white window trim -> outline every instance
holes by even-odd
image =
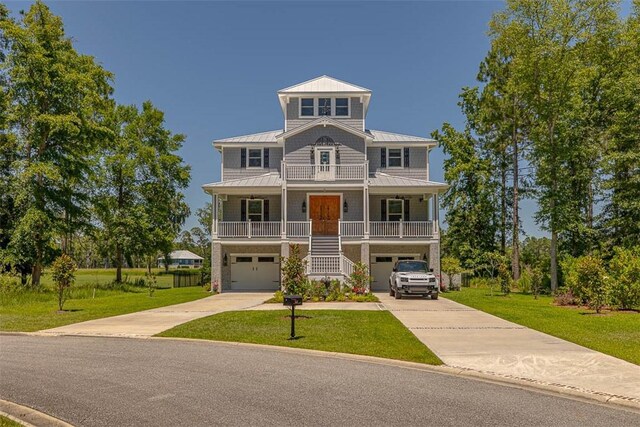
[[[247,151],[246,168],[249,169],[260,169],[264,168],[264,148],[251,148],[247,147]],[[260,152],[260,166],[250,166],[250,151],[252,150],[259,150]]]
[[[350,119],[352,110],[351,107],[351,96],[318,96],[312,97],[310,96],[298,97],[298,118],[303,119],[325,117],[332,117],[342,119]],[[331,115],[326,116],[319,116],[319,105],[318,98],[331,98]],[[336,99],[345,97],[348,101],[348,115],[342,116],[336,116]],[[302,98],[307,99],[314,99],[314,106],[313,108],[314,112],[313,116],[302,116]]]
[[[404,147],[386,147],[386,168],[391,169],[402,169],[405,167],[404,162]],[[390,158],[389,151],[392,150],[397,150],[395,149],[400,149],[400,154],[401,166],[390,166]]]
[[[392,198],[394,199],[386,199],[386,203],[387,207],[386,212],[386,222],[390,222],[389,216],[390,214],[390,207],[389,205],[391,201],[396,201],[401,202],[402,209],[400,221],[404,220],[405,214],[404,210],[405,206],[404,199],[398,199]],[[391,215],[399,215],[395,213],[394,213]]]
[[[245,201],[246,221],[249,221],[252,214],[250,214],[249,207],[249,202],[252,202],[259,201],[261,206],[260,215],[261,219],[260,222],[264,222],[264,199],[259,199],[253,198],[255,199],[245,199]],[[258,214],[254,214],[252,215],[256,215]]]

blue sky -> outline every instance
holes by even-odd
[[[370,128],[427,136],[446,121],[461,129],[463,118],[456,103],[461,87],[474,85],[478,66],[488,49],[487,25],[492,13],[504,7],[500,1],[459,2],[346,2],[204,2],[47,2],[55,14],[62,16],[66,30],[80,52],[92,55],[107,69],[115,74],[115,97],[122,104],[139,104],[148,99],[165,112],[168,129],[188,136],[180,154],[192,168],[192,182],[185,195],[193,212],[210,199],[200,189],[202,184],[220,180],[220,158],[210,143],[214,139],[281,128],[284,120],[275,93],[279,89],[325,74],[372,89],[373,95],[367,120]],[[537,235],[542,234],[531,218],[536,205],[526,201],[522,207],[525,233]],[[438,149],[431,155],[432,179],[442,181],[442,151]],[[14,12],[28,8],[30,3],[8,1],[8,6]],[[197,224],[193,215],[184,226],[189,228]]]

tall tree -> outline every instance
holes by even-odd
[[[446,246],[449,250],[449,255],[458,257],[466,268],[474,268],[483,253],[495,250],[496,222],[494,207],[496,202],[494,186],[491,179],[491,161],[481,158],[478,154],[476,143],[468,128],[462,133],[457,131],[450,125],[445,122],[441,132],[433,132],[433,137],[438,140],[448,158],[444,162],[444,176],[450,187],[443,197],[443,206],[446,210],[447,236]]]
[[[631,247],[640,243],[640,61],[640,0],[634,0],[632,13],[623,26],[618,47],[614,52],[612,64],[618,64],[617,72],[607,75],[608,83],[605,98],[611,103],[611,121],[607,130],[604,160],[605,181],[603,185],[606,192],[605,202],[601,221],[604,231],[604,240],[608,247],[619,246]]]
[[[3,17],[0,26],[8,45],[3,67],[9,101],[7,124],[16,138],[16,153],[10,164],[16,180],[11,189],[13,194],[15,226],[6,250],[14,256],[32,263],[32,283],[39,285],[44,262],[53,254],[53,238],[65,228],[65,213],[84,211],[81,194],[69,183],[85,182],[88,169],[87,158],[108,132],[102,116],[109,103],[111,74],[98,65],[93,58],[76,52],[70,39],[65,36],[62,20],[53,14],[43,2],[37,0],[19,22]]]
[[[516,83],[522,89],[534,117],[531,133],[533,152],[531,160],[536,169],[537,196],[539,207],[536,218],[551,233],[550,266],[551,287],[555,290],[558,286],[558,235],[571,227],[576,197],[572,190],[572,172],[569,166],[583,151],[582,141],[573,140],[567,126],[578,85],[578,74],[585,65],[581,57],[584,44],[597,30],[599,25],[610,20],[614,9],[610,0],[584,0],[580,1],[560,0],[535,1],[529,0],[508,0],[506,11],[496,14],[491,23],[490,35],[498,44],[513,46],[512,73]]]
[[[103,248],[113,257],[116,268],[116,281],[122,281],[122,270],[125,260],[134,257],[146,257],[148,267],[158,254],[165,255],[169,253],[189,210],[183,199],[181,190],[186,187],[190,179],[189,168],[175,152],[182,146],[184,136],[179,134],[174,135],[164,127],[164,114],[147,101],[140,110],[134,106],[118,106],[113,110],[111,124],[115,138],[108,142],[105,150],[99,158],[98,181],[94,199],[97,219],[101,228],[100,236]]]

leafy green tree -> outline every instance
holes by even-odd
[[[290,252],[288,257],[281,259],[282,281],[283,290],[285,294],[289,294],[304,295],[307,283],[306,272],[306,262],[300,258],[300,247],[296,244],[291,244],[289,247]]]
[[[54,238],[66,231],[65,227],[78,223],[80,215],[87,211],[86,198],[75,184],[86,182],[89,172],[88,158],[94,151],[98,142],[110,133],[104,122],[104,112],[108,109],[112,75],[95,62],[93,57],[76,53],[70,39],[65,36],[61,19],[51,13],[48,7],[40,1],[36,1],[18,22],[8,18],[4,6],[0,15],[0,31],[4,38],[2,69],[3,96],[8,98],[6,113],[6,128],[15,138],[15,151],[9,162],[13,175],[10,189],[13,206],[10,214],[13,231],[5,249],[5,257],[19,263],[31,265],[32,284],[39,285],[44,264],[55,254]],[[73,215],[74,222],[67,220]]]
[[[454,257],[447,256],[441,258],[441,271],[447,275],[448,279],[448,289],[451,289],[452,279],[454,275],[462,273],[464,270],[460,264],[460,260]]]
[[[77,270],[77,266],[71,257],[65,254],[61,254],[52,264],[52,279],[55,284],[58,298],[58,303],[59,311],[63,311],[64,304],[68,297],[70,287],[72,286],[75,280],[75,271]]]
[[[463,133],[457,131],[450,125],[445,123],[441,132],[434,132],[433,137],[438,140],[444,151],[449,156],[444,162],[444,171],[445,179],[451,186],[443,197],[443,206],[446,210],[445,220],[447,224],[446,239],[446,245],[450,255],[458,258],[466,268],[473,268],[479,257],[485,252],[489,252],[495,249],[496,224],[494,211],[495,201],[495,194],[491,179],[491,162],[478,156],[476,144],[468,129]]]
[[[98,161],[97,188],[94,197],[96,215],[101,228],[100,237],[104,250],[113,257],[116,268],[116,281],[120,282],[125,259],[134,255],[145,255],[149,267],[158,253],[168,255],[181,226],[189,212],[180,190],[188,184],[190,178],[189,169],[175,153],[181,146],[184,136],[174,135],[164,128],[163,114],[149,102],[145,102],[141,112],[134,106],[119,106],[114,109],[110,120],[115,137],[108,142]]]
[[[614,303],[622,309],[631,309],[640,306],[640,245],[634,249],[627,249],[619,247],[614,248],[614,255],[609,264],[612,277],[612,298]]]

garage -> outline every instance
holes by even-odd
[[[231,290],[246,291],[270,290],[274,291],[279,289],[280,275],[279,256],[276,254],[239,254],[235,255],[231,255]]]
[[[392,255],[376,254],[371,256],[371,270],[372,280],[371,289],[374,291],[388,291],[389,287],[389,278],[392,272],[393,266],[397,260],[412,260],[419,259],[419,255]]]

